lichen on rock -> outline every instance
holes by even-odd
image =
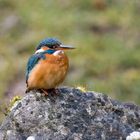
[[[131,132],[136,131],[140,131],[140,107],[133,104],[127,103],[122,103],[118,101],[112,99],[105,95],[100,93],[90,92],[83,92],[79,89],[73,88],[63,87],[65,88],[59,88],[59,95],[55,96],[49,95],[47,98],[40,93],[36,92],[31,92],[26,95],[18,103],[11,111],[7,117],[3,122],[0,128],[0,137],[2,140],[6,139],[7,140],[13,140],[15,139],[22,140],[30,138],[35,138],[35,140],[95,140],[121,140],[125,139]]]

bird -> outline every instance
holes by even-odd
[[[49,38],[42,39],[36,48],[35,52],[29,59],[27,63],[26,72],[26,84],[27,86],[26,93],[32,90],[38,90],[42,92],[46,95],[48,95],[48,91],[52,91],[55,90],[56,87],[63,82],[66,76],[69,66],[69,61],[67,56],[65,52],[67,50],[74,49],[74,47],[64,45],[56,38]]]

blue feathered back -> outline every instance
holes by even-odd
[[[26,69],[26,84],[29,76],[29,74],[31,71],[39,61],[41,59],[46,59],[45,53],[46,54],[52,54],[56,51],[54,50],[46,50],[46,51],[36,54],[33,55],[29,58]]]

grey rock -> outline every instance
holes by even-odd
[[[50,94],[48,97],[44,97],[41,93],[35,92],[31,92],[26,95],[18,104],[13,107],[11,111],[7,117],[3,122],[0,128],[0,139],[2,140],[6,139],[7,140],[28,140],[31,138],[37,140],[125,140],[128,135],[134,131],[140,131],[140,107],[133,104],[127,103],[122,103],[118,101],[112,99],[105,95],[100,93],[90,92],[83,92],[77,89],[73,88],[63,87],[65,88],[59,88],[59,94],[54,96]]]

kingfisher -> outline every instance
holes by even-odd
[[[38,90],[42,92],[46,95],[48,95],[48,91],[55,90],[55,86],[56,87],[63,82],[66,76],[69,66],[69,61],[67,56],[65,52],[67,50],[74,49],[74,48],[70,46],[64,45],[56,38],[46,38],[42,40],[36,48],[36,50],[34,54],[29,58],[26,69],[26,80],[27,88],[26,93],[30,91],[31,90]]]

